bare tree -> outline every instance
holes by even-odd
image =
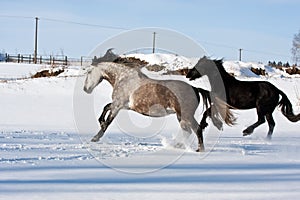
[[[293,43],[292,45],[293,45],[291,50],[293,57],[293,58],[297,65],[298,62],[299,64],[300,58],[300,29],[298,33],[299,34],[295,34],[293,39]]]

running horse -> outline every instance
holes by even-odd
[[[111,50],[108,50],[104,57],[101,58],[91,66],[87,73],[84,85],[84,91],[88,93],[92,93],[93,89],[104,80],[108,81],[113,88],[112,97],[112,102],[105,106],[99,120],[101,130],[92,138],[92,142],[97,142],[103,135],[118,113],[121,109],[132,110],[141,114],[152,117],[162,117],[171,114],[176,114],[181,128],[185,131],[191,134],[192,132],[196,133],[198,140],[198,147],[197,151],[204,151],[202,128],[197,122],[194,116],[196,110],[200,102],[200,94],[202,95],[204,104],[207,109],[210,99],[209,92],[200,88],[193,87],[183,81],[173,80],[158,80],[152,79],[147,76],[137,67],[130,67],[123,63],[114,62],[121,57],[113,56]],[[216,112],[213,116],[216,122],[222,123],[221,120],[227,116],[225,116]],[[110,59],[105,58],[113,58],[113,61]]]
[[[225,71],[222,60],[212,60],[206,57],[202,57],[192,69],[190,69],[186,76],[189,80],[194,80],[202,76],[207,75],[208,78],[211,85],[211,96],[220,97],[224,101],[233,109],[249,109],[256,108],[258,119],[255,123],[246,128],[243,132],[244,136],[252,134],[255,128],[262,124],[267,120],[269,127],[267,138],[271,139],[275,124],[272,114],[274,110],[277,106],[281,106],[281,112],[290,122],[296,122],[300,120],[300,114],[294,115],[292,105],[285,93],[280,90],[272,84],[266,81],[242,81],[238,80],[234,77]],[[206,116],[210,115],[210,108],[203,114],[203,118],[200,124],[205,123]],[[221,86],[222,83],[223,89]]]

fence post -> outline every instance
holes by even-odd
[[[65,56],[65,64],[67,67],[67,56]]]
[[[31,62],[31,55],[29,55],[29,65]]]
[[[23,55],[21,55],[21,63],[23,63]]]
[[[83,56],[81,56],[81,67],[83,64]]]
[[[20,62],[20,54],[18,54],[18,59],[17,60],[19,64]]]
[[[42,56],[40,56],[40,64],[42,64]]]

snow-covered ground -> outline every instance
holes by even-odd
[[[73,66],[58,77],[26,79],[37,71],[50,66],[0,63],[0,178],[0,199],[141,199],[298,199],[300,194],[300,144],[299,123],[290,123],[277,108],[274,113],[276,127],[271,141],[265,140],[267,129],[266,124],[256,129],[252,136],[242,137],[242,130],[257,120],[255,110],[241,111],[234,111],[238,119],[236,125],[232,127],[225,126],[223,131],[219,132],[211,125],[205,132],[206,153],[197,153],[192,151],[195,147],[194,136],[185,141],[190,148],[176,147],[176,141],[180,140],[179,125],[174,115],[156,120],[131,112],[123,111],[108,129],[103,139],[98,143],[89,143],[97,128],[96,120],[104,105],[110,101],[111,87],[105,81],[98,86],[92,95],[86,97],[92,99],[94,114],[92,121],[86,121],[87,124],[92,124],[91,131],[78,131],[77,126],[86,122],[74,114],[79,110],[76,97],[77,87],[82,88],[82,77],[75,77],[80,73],[79,67]],[[242,80],[267,80],[285,92],[293,104],[295,113],[300,113],[300,79],[259,64],[225,61],[226,70],[235,74]],[[154,55],[134,55],[155,64],[162,64],[172,70],[184,67],[190,67],[198,60],[168,55],[156,54]],[[251,66],[266,69],[268,77],[255,76],[249,69]],[[162,78],[160,75],[142,70],[155,78]],[[174,78],[187,81],[181,76],[165,76],[164,78]],[[190,83],[207,86],[206,80]],[[202,110],[200,105],[196,118],[200,119]]]

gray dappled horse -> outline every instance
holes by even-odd
[[[93,137],[92,141],[94,142],[98,141],[104,134],[108,127],[121,109],[132,110],[147,116],[156,117],[162,117],[171,114],[176,114],[181,128],[185,131],[191,133],[192,131],[197,134],[198,142],[198,147],[197,151],[204,151],[203,136],[202,131],[204,127],[200,127],[194,117],[195,112],[199,104],[200,100],[199,92],[202,95],[204,104],[208,108],[207,102],[210,101],[209,92],[202,89],[193,87],[183,81],[173,80],[155,80],[148,77],[137,68],[129,67],[122,63],[109,62],[105,57],[98,63],[94,63],[95,66],[91,66],[87,73],[84,85],[84,91],[88,93],[92,93],[93,89],[104,79],[108,81],[113,87],[112,98],[112,102],[105,106],[99,120],[101,130]],[[219,118],[214,120],[222,124]]]

